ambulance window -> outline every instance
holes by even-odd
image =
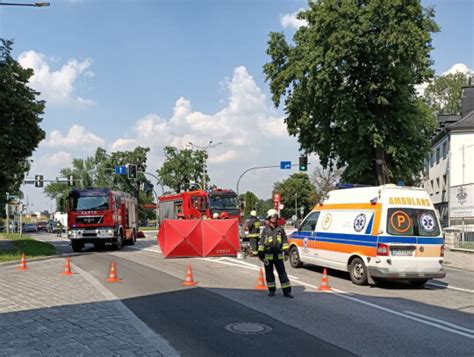
[[[437,219],[434,211],[430,210],[426,210],[418,209],[416,212],[416,216],[418,231],[418,236],[439,236],[440,232]]]
[[[387,233],[394,235],[408,236],[414,234],[413,211],[412,209],[400,208],[393,208],[388,210]]]
[[[300,231],[314,231],[320,214],[320,212],[312,212],[305,220],[302,224],[300,228]]]

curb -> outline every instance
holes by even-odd
[[[449,248],[450,251],[463,252],[472,254],[474,253],[474,249],[462,248]]]

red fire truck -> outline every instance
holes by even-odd
[[[85,188],[81,189],[75,189],[70,192],[68,198],[68,237],[71,241],[72,248],[74,252],[81,252],[86,242],[94,244],[96,248],[103,248],[106,243],[112,243],[116,249],[119,249],[125,244],[133,245],[136,240],[138,229],[138,207],[136,198],[132,197],[129,193],[114,191],[108,188]]]
[[[224,189],[214,189],[212,190],[199,190],[161,196],[159,199],[159,223],[165,219],[196,219],[203,218],[204,214],[208,218],[212,218],[214,213],[220,214],[225,211],[228,215],[228,218],[236,218],[240,220],[240,212],[239,203],[235,191]]]

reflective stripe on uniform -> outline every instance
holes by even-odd
[[[279,254],[278,257],[279,260],[283,260],[284,259],[283,254]]]
[[[258,247],[258,251],[262,251],[263,252],[265,248],[263,247],[265,246],[261,245]]]
[[[281,284],[281,286],[282,288],[286,288],[291,287],[291,283],[289,282],[287,283]]]
[[[267,282],[267,287],[272,288],[272,287],[276,287],[276,283],[274,282]]]
[[[289,247],[288,243],[284,243],[282,247],[283,250],[285,250],[289,249]]]
[[[265,254],[265,259],[268,260],[273,260],[273,254]]]

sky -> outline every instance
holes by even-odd
[[[189,142],[203,146],[210,142],[223,143],[209,150],[208,171],[212,182],[220,187],[236,189],[237,180],[243,171],[254,166],[279,165],[280,161],[297,162],[299,154],[297,140],[287,134],[283,110],[274,108],[262,67],[269,59],[265,52],[270,31],[283,31],[289,40],[302,23],[295,18],[295,13],[307,7],[306,1],[296,0],[114,0],[50,0],[52,6],[43,8],[0,6],[0,37],[15,40],[13,55],[24,67],[34,68],[35,74],[30,81],[30,86],[39,91],[47,103],[41,126],[47,134],[33,155],[29,178],[41,173],[47,180],[59,177],[59,169],[70,166],[72,158],[90,157],[99,145],[110,151],[131,150],[138,145],[150,147],[147,171],[154,173],[164,161],[163,147],[169,144],[184,149]],[[459,69],[464,71],[474,69],[474,2],[470,0],[423,0],[424,6],[434,6],[441,32],[433,35],[433,55],[435,73],[440,74]],[[276,168],[252,171],[242,178],[239,192],[252,191],[262,198],[270,198],[274,182],[283,180],[298,169],[282,170]],[[54,205],[39,188],[24,184],[22,188],[32,211],[55,209]],[[310,173],[318,164],[316,156],[310,156]],[[7,0],[25,3],[29,1]]]

